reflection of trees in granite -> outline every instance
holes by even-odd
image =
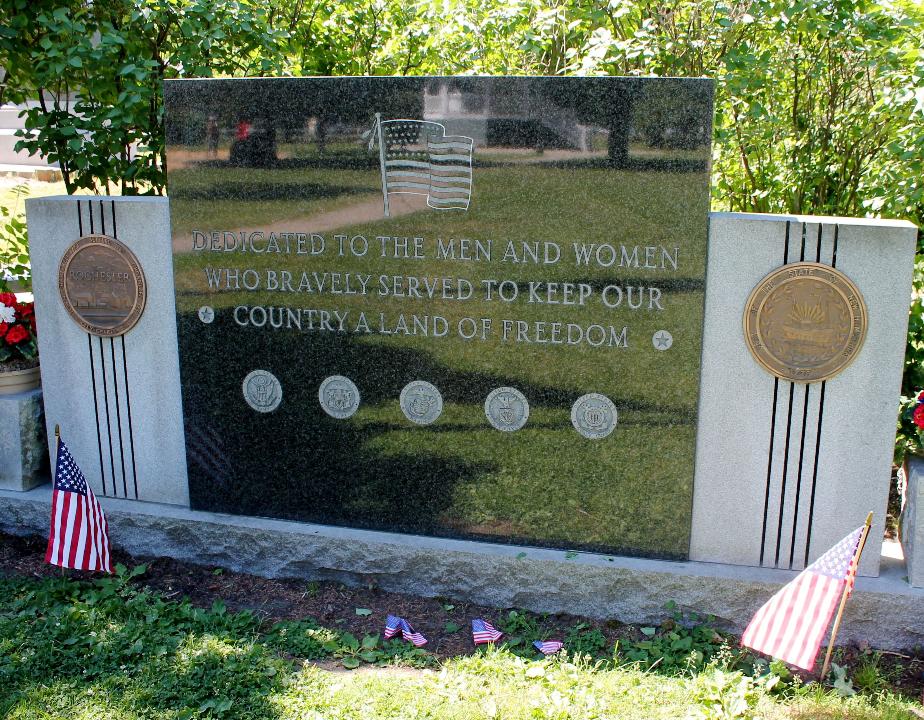
[[[367,191],[361,187],[341,186],[308,182],[278,182],[236,181],[234,182],[216,182],[199,187],[186,188],[178,195],[185,200],[227,200],[244,199],[252,201],[271,200],[299,200],[329,198],[347,195],[358,195]]]
[[[222,351],[213,326],[233,324],[227,309],[208,327],[192,315],[179,316],[187,440],[192,443],[189,467],[191,504],[199,509],[440,536],[467,537],[533,544],[617,551],[613,544],[562,541],[551,528],[503,517],[479,521],[460,516],[454,504],[463,487],[493,473],[503,474],[504,457],[488,463],[458,455],[444,456],[425,448],[435,434],[485,432],[488,426],[483,418],[471,423],[443,420],[426,428],[412,428],[398,420],[397,399],[402,388],[412,379],[426,379],[438,385],[446,403],[480,408],[487,394],[498,386],[514,385],[529,397],[532,408],[570,408],[581,392],[529,383],[503,375],[458,371],[439,363],[422,350],[359,341],[355,335],[306,335],[279,333],[268,342],[266,332],[231,330],[240,342],[232,354]],[[338,421],[325,415],[318,402],[317,389],[324,376],[343,374],[359,383],[363,409],[395,402],[395,422],[370,417]],[[277,410],[262,416],[248,410],[241,394],[241,379],[255,367],[271,370],[283,385],[283,402]],[[692,422],[692,416],[674,417],[677,408],[613,396],[621,411],[650,414],[641,421],[621,420],[624,425],[658,426],[667,429]],[[220,437],[225,450],[220,454],[232,467],[230,479],[218,472],[198,439],[210,435]],[[557,421],[530,419],[529,429],[570,435],[574,432],[565,414]],[[601,517],[590,497],[577,512]],[[411,448],[388,439],[409,432]],[[663,556],[683,556],[686,548],[663,549]],[[638,548],[623,548],[638,555]]]

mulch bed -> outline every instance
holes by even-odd
[[[494,623],[509,612],[446,598],[424,598],[406,594],[387,592],[375,587],[348,587],[336,582],[264,578],[214,567],[197,566],[167,558],[141,559],[116,551],[112,563],[121,563],[129,567],[144,563],[148,569],[137,581],[169,598],[179,599],[185,596],[195,605],[208,608],[217,600],[222,600],[230,611],[249,610],[268,622],[312,618],[321,623],[359,636],[382,633],[386,614],[394,614],[406,619],[429,640],[426,649],[441,659],[472,653],[474,649],[470,632],[470,619],[479,617]],[[94,573],[64,570],[44,563],[45,540],[37,537],[23,538],[0,533],[0,576],[55,577],[65,572],[76,579],[92,579]],[[924,687],[924,648],[918,647],[901,653],[883,652],[878,666],[895,691],[920,698]],[[567,615],[542,616],[540,623],[549,638],[563,639],[568,629],[579,623],[601,631],[610,644],[619,639],[644,639],[638,627],[612,620],[603,622]],[[846,658],[849,674],[862,662],[869,648],[848,647]],[[449,622],[462,627],[449,633],[445,628]],[[356,615],[356,608],[372,610],[370,615]]]
[[[349,632],[360,638],[365,634],[381,634],[388,613],[403,617],[428,639],[427,649],[441,659],[474,652],[469,625],[472,618],[480,618],[496,623],[508,612],[445,598],[424,598],[408,594],[387,592],[372,586],[359,588],[328,581],[313,582],[289,579],[270,579],[214,567],[197,566],[168,558],[140,559],[116,550],[112,556],[113,566],[119,562],[129,567],[144,563],[148,569],[137,581],[173,599],[187,597],[196,606],[209,607],[220,598],[231,611],[249,610],[268,622],[312,618],[321,624]],[[0,533],[0,575],[55,577],[65,572],[74,579],[91,579],[99,574],[57,568],[44,563],[46,540],[39,538],[23,538]],[[636,627],[613,621],[602,622],[566,615],[544,617],[540,625],[548,631],[548,638],[564,639],[567,630],[580,622],[599,629],[611,643],[620,638],[640,639],[644,637]],[[444,632],[449,621],[462,628],[452,632]],[[356,608],[372,610],[370,615],[356,615]]]

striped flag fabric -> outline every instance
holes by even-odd
[[[472,630],[473,640],[476,645],[496,642],[504,635],[491,624],[481,619],[472,619]]]
[[[402,631],[402,625],[404,621],[400,618],[389,614],[386,619],[386,624],[384,632],[384,637],[387,639],[391,639]]]
[[[396,636],[400,633],[402,638],[418,647],[424,646],[428,642],[422,634],[414,631],[410,624],[402,618],[388,614],[384,634],[386,639],[390,639]]]
[[[404,640],[412,643],[416,647],[421,647],[429,641],[420,633],[413,630],[409,624],[405,621],[403,630],[402,631],[402,636]]]
[[[74,459],[63,441],[59,438],[58,442],[52,501],[50,531],[45,559],[46,563],[73,569],[112,572],[111,565],[108,526],[103,510]]]
[[[533,643],[539,652],[545,655],[553,654],[559,652],[563,647],[563,643],[559,641],[550,640],[548,641],[536,641]]]
[[[416,194],[426,196],[428,206],[443,210],[454,209],[467,210],[471,199],[473,138],[447,135],[443,124],[430,121],[404,119],[384,120],[377,114],[369,146],[371,151],[378,142],[382,177],[382,185],[386,218],[389,214],[389,194]]]
[[[784,661],[805,670],[812,670],[821,644],[833,614],[845,589],[848,593],[852,590],[857,569],[858,551],[866,526],[862,526],[847,536],[799,574],[794,580],[782,588],[755,614],[741,638],[742,645]]]

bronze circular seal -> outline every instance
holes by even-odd
[[[768,274],[752,291],[747,301],[744,317],[744,331],[748,346],[755,359],[768,371],[779,378],[802,383],[816,382],[831,378],[849,365],[862,347],[867,328],[867,310],[863,298],[855,284],[845,275],[832,267],[817,263],[801,262],[786,265]]]
[[[124,334],[138,322],[144,309],[146,298],[146,285],[144,275],[136,256],[125,244],[110,236],[95,234],[81,237],[67,249],[60,263],[58,281],[61,298],[68,312],[78,325],[91,334],[110,337]]]

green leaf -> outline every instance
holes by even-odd
[[[841,696],[846,697],[855,695],[856,691],[853,687],[852,681],[847,677],[847,668],[832,662],[831,669],[831,674],[833,678],[832,686]]]
[[[368,616],[372,614],[372,610],[370,609],[357,607],[355,610],[355,614],[358,616]]]
[[[657,630],[653,627],[643,627],[639,629],[645,636],[652,637],[656,634]]]
[[[444,633],[455,633],[461,629],[461,625],[450,621],[445,624],[444,629]]]
[[[341,663],[342,666],[347,669],[355,669],[359,667],[361,663],[359,659],[355,657],[350,656],[342,658]]]

